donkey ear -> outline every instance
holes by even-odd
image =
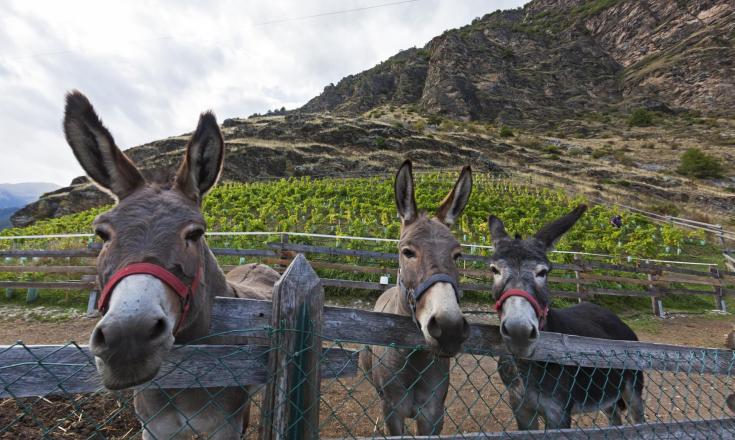
[[[491,236],[491,240],[494,246],[495,246],[501,241],[509,238],[503,223],[499,218],[494,215],[490,215],[488,219],[488,225]]]
[[[201,202],[202,198],[216,183],[223,169],[224,155],[224,141],[214,114],[209,111],[200,115],[198,125],[196,129],[188,143],[184,159],[176,175],[175,186],[194,201]]]
[[[440,221],[448,226],[452,226],[455,222],[466,206],[470,197],[472,189],[472,175],[470,166],[465,166],[462,171],[453,189],[442,202],[437,212],[436,216]]]
[[[565,233],[574,225],[586,210],[588,206],[581,204],[568,214],[548,224],[536,233],[534,237],[542,243],[547,250],[551,249],[561,237]]]
[[[88,99],[80,92],[75,90],[66,95],[65,114],[63,124],[66,139],[78,161],[89,177],[103,189],[108,191],[119,200],[128,196],[146,182],[136,167],[116,145],[112,136],[102,123]]]
[[[417,209],[414,194],[414,184],[412,172],[412,164],[410,160],[405,160],[396,174],[394,189],[396,203],[398,212],[401,218],[404,223],[409,223],[415,220],[417,216]]]

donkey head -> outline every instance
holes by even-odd
[[[461,292],[458,286],[458,272],[455,262],[461,255],[460,244],[453,235],[450,229],[468,202],[472,187],[471,169],[468,165],[462,171],[453,189],[444,200],[433,218],[417,210],[414,194],[414,187],[411,161],[405,161],[398,171],[395,182],[395,195],[398,211],[402,221],[399,245],[399,284],[403,300],[410,309],[412,317],[421,330],[428,345],[440,356],[454,356],[469,335],[469,326],[459,307],[458,302]]]
[[[493,292],[500,321],[500,332],[506,346],[512,353],[520,357],[526,357],[532,355],[539,337],[539,332],[544,326],[549,306],[549,293],[547,285],[547,278],[552,266],[546,255],[565,232],[569,230],[586,210],[586,205],[580,205],[570,213],[546,225],[532,237],[524,240],[517,236],[511,239],[506,232],[502,221],[494,216],[489,216],[489,228],[495,250],[491,260],[490,269],[493,275]]]
[[[116,145],[109,131],[104,127],[87,98],[78,91],[67,94],[64,123],[66,138],[81,166],[96,184],[113,195],[119,201],[114,208],[96,218],[93,225],[97,234],[104,244],[97,260],[98,276],[103,289],[99,304],[104,316],[97,324],[90,338],[90,347],[105,386],[110,389],[118,389],[136,385],[152,379],[157,373],[165,356],[178,336],[183,339],[202,332],[201,316],[209,305],[209,298],[204,296],[204,263],[209,251],[203,238],[205,223],[199,207],[203,196],[216,182],[223,166],[224,144],[214,115],[209,112],[201,115],[196,130],[189,141],[183,161],[172,184],[165,185],[146,181],[136,167]]]

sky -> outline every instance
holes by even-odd
[[[122,150],[148,142],[194,130],[200,111],[214,109],[220,122],[229,117],[242,117],[280,107],[297,108],[321,92],[326,85],[369,68],[403,49],[422,46],[441,32],[470,23],[472,19],[494,11],[522,6],[526,0],[281,0],[217,1],[189,0],[113,2],[78,0],[0,1],[0,183],[43,181],[64,185],[83,173],[66,144],[61,127],[65,92],[76,88],[88,96]]]

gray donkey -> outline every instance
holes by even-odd
[[[572,413],[602,411],[606,414],[611,425],[622,425],[621,411],[627,409],[628,417],[633,424],[644,422],[643,377],[642,371],[566,366],[553,363],[529,361],[522,358],[532,355],[541,335],[540,330],[598,338],[637,341],[637,335],[614,314],[605,308],[587,302],[562,309],[550,309],[547,278],[552,266],[546,254],[565,232],[569,230],[585,211],[587,206],[581,205],[570,213],[543,227],[537,234],[525,240],[509,237],[502,222],[494,216],[489,217],[489,228],[495,248],[490,267],[493,277],[493,290],[500,319],[500,332],[505,345],[513,355],[503,355],[499,360],[499,374],[509,392],[510,400],[519,429],[538,429],[538,417],[542,416],[548,429],[570,428]]]
[[[208,334],[214,297],[221,296],[269,299],[278,274],[266,266],[256,265],[240,266],[225,277],[203,237],[206,225],[200,209],[202,198],[216,182],[222,170],[224,157],[224,143],[213,113],[203,113],[186,149],[184,158],[172,184],[160,184],[147,181],[132,162],[118,148],[108,130],[104,127],[87,98],[77,91],[67,95],[64,125],[67,140],[80,164],[95,183],[118,199],[117,206],[95,218],[94,227],[103,244],[97,263],[99,281],[103,288],[98,305],[104,316],[96,325],[90,339],[90,347],[105,386],[110,389],[121,389],[141,385],[155,377],[173,344],[194,341]],[[206,437],[216,439],[239,439],[248,422],[250,390],[244,388],[165,390],[153,386],[135,392],[134,403],[137,416],[143,423],[143,439]]]
[[[455,262],[461,255],[461,248],[450,229],[468,202],[472,186],[470,166],[463,169],[453,189],[444,200],[433,218],[418,210],[415,201],[411,161],[404,161],[395,178],[395,199],[402,222],[399,246],[399,264],[398,285],[384,292],[377,301],[374,311],[411,316],[423,335],[430,350],[411,350],[374,346],[360,354],[360,364],[382,399],[383,416],[390,435],[405,434],[405,418],[415,418],[419,435],[439,434],[443,428],[444,405],[449,383],[448,379],[450,357],[456,355],[469,334],[469,325],[459,307],[458,271]]]

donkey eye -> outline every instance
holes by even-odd
[[[493,274],[494,275],[498,275],[500,274],[500,270],[494,265],[492,265],[491,264],[490,269]]]
[[[105,229],[100,227],[96,227],[98,228],[95,228],[95,234],[104,242],[105,242],[109,241],[110,237],[110,236],[109,232]]]
[[[204,234],[204,230],[200,228],[196,228],[188,232],[185,238],[188,241],[196,241],[200,239]]]
[[[541,278],[546,278],[548,271],[547,269],[541,269],[536,273],[536,277]]]
[[[462,254],[460,253],[458,253],[453,256],[453,258],[456,262],[457,261],[462,257]]]
[[[402,250],[402,255],[407,258],[414,258],[416,257],[416,253],[413,250],[406,248]]]

